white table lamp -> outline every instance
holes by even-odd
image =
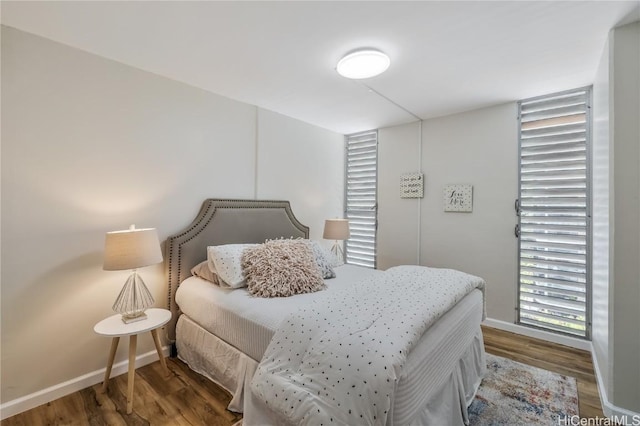
[[[329,219],[325,221],[323,238],[335,241],[331,251],[341,258],[345,257],[340,243],[339,241],[348,239],[350,235],[349,223],[347,219]]]
[[[124,270],[131,269],[132,273],[127,280],[112,307],[114,311],[121,314],[123,322],[128,323],[146,319],[145,310],[154,304],[154,298],[135,269],[159,263],[163,261],[157,232],[155,228],[137,229],[132,224],[129,230],[106,232],[103,270]]]

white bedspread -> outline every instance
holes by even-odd
[[[329,295],[289,316],[275,334],[252,381],[252,390],[255,396],[291,424],[352,424],[356,423],[385,424],[394,396],[395,388],[408,354],[427,328],[475,288],[485,288],[482,279],[458,271],[411,266],[394,267],[371,279]]]

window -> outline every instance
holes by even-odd
[[[519,102],[519,200],[516,204],[519,216],[518,232],[519,236],[519,268],[518,323],[578,337],[590,338],[590,248],[591,234],[590,211],[590,110],[591,88],[583,88]]]
[[[349,221],[351,237],[346,241],[346,263],[373,268],[376,268],[376,240],[377,218],[377,131],[369,131],[346,136],[346,188],[345,193],[346,217]]]

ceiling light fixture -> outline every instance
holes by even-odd
[[[343,57],[338,63],[336,69],[338,73],[344,77],[352,79],[364,79],[376,76],[387,70],[390,64],[390,60],[388,56],[379,50],[371,49],[359,49]]]

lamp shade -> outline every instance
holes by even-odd
[[[348,239],[350,235],[349,224],[348,219],[329,219],[325,221],[323,237],[324,239],[335,240],[344,240]]]
[[[134,269],[162,262],[163,260],[158,237],[157,232],[155,228],[140,229],[135,229],[126,230],[110,232],[106,233],[103,270],[121,270]]]

